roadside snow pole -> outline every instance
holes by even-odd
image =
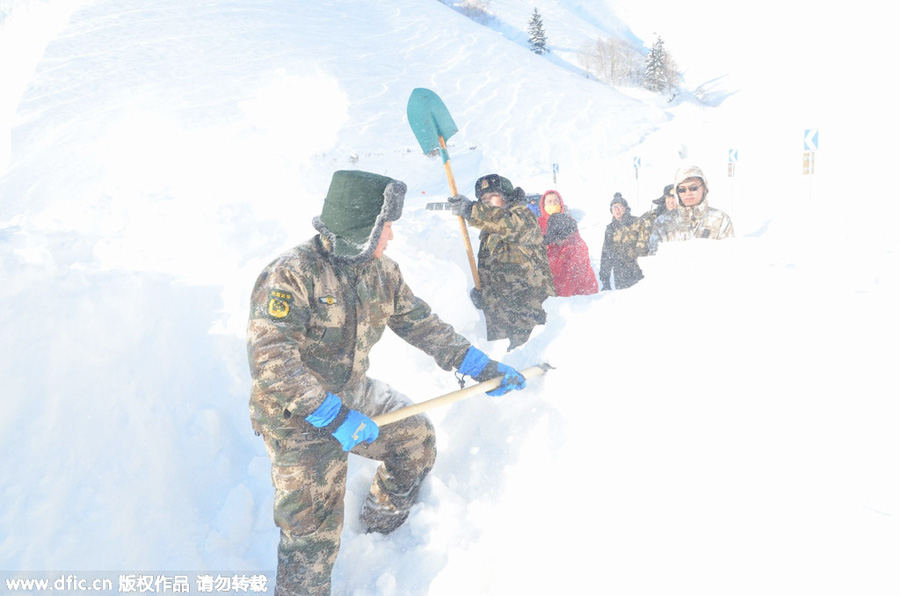
[[[439,149],[441,154],[452,197],[458,194],[445,141],[458,131],[458,130],[448,110],[439,96],[429,89],[417,88],[412,91],[408,101],[407,110],[408,121],[423,151],[427,155]],[[480,289],[480,282],[476,262],[465,219],[460,216],[458,218],[473,278],[475,289]]]
[[[640,189],[639,174],[641,166],[641,158],[637,156],[633,158],[633,163],[635,172],[636,188],[635,207],[640,206]]]
[[[813,181],[815,170],[815,154],[818,149],[818,129],[805,129],[804,134],[803,175],[808,175],[810,183],[810,201],[812,201],[813,195]]]
[[[735,180],[736,176],[736,168],[738,157],[738,151],[735,149],[730,149],[728,155],[728,177],[732,179],[731,192],[731,205],[729,213],[734,217]]]
[[[415,404],[372,418],[375,423],[380,426],[396,422],[414,415],[476,395],[488,392],[498,387],[502,379],[502,375],[493,379],[479,383],[463,389],[459,390]],[[526,380],[544,374],[553,367],[548,364],[544,363],[518,371]]]

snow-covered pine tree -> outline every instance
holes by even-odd
[[[664,93],[671,87],[674,82],[670,80],[671,69],[669,64],[670,60],[662,38],[658,36],[656,41],[651,49],[646,62],[644,81],[644,87],[652,91],[659,93]]]
[[[528,28],[529,36],[529,43],[531,51],[537,54],[542,55],[548,52],[547,45],[547,40],[546,33],[543,27],[542,17],[536,7],[530,19]]]

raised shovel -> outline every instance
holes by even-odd
[[[429,154],[439,149],[452,196],[456,196],[458,193],[450,162],[446,141],[458,130],[448,110],[439,96],[429,89],[415,88],[412,92],[408,101],[407,110],[408,121],[424,153]],[[480,290],[480,280],[467,226],[462,216],[458,218],[467,253],[475,288]]]

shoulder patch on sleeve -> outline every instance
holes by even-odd
[[[293,301],[293,295],[289,292],[274,289],[269,292],[268,310],[267,311],[272,318],[279,319],[283,319],[287,317],[290,311],[291,305]]]

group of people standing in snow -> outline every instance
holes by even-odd
[[[603,290],[611,290],[613,281],[617,290],[631,287],[644,277],[637,261],[639,257],[653,255],[658,251],[660,243],[696,239],[720,239],[734,237],[734,231],[731,219],[724,211],[710,207],[707,198],[710,189],[706,177],[697,166],[689,166],[677,169],[674,184],[666,185],[661,196],[653,201],[654,207],[639,217],[632,215],[629,205],[620,193],[616,193],[609,206],[613,217],[605,232],[599,275]]]
[[[733,227],[729,216],[723,211],[710,207],[707,200],[709,186],[706,177],[698,167],[692,166],[678,169],[675,176],[676,182],[665,186],[662,196],[653,201],[654,207],[640,216],[633,215],[627,200],[617,191],[609,205],[612,220],[606,227],[597,277],[593,274],[588,247],[579,234],[575,220],[568,215],[560,194],[554,190],[547,191],[533,207],[547,246],[547,255],[557,296],[592,294],[613,289],[625,289],[634,285],[644,277],[637,258],[655,254],[662,242],[688,240],[694,238],[720,239],[734,236]]]
[[[253,384],[249,408],[254,430],[263,437],[272,465],[275,522],[281,531],[275,594],[330,595],[331,573],[340,546],[349,452],[380,462],[361,510],[360,521],[365,532],[391,533],[405,522],[436,456],[434,427],[423,413],[380,426],[373,419],[414,403],[388,385],[367,375],[370,351],[387,328],[434,359],[439,368],[481,381],[499,378],[499,386],[487,395],[500,395],[525,387],[526,380],[516,369],[491,358],[439,318],[407,285],[397,263],[384,254],[393,237],[392,223],[401,217],[406,191],[405,183],[366,171],[335,171],[320,214],[312,221],[319,234],[280,255],[261,272],[253,288],[247,337],[248,356]],[[481,231],[477,263],[481,285],[470,293],[474,305],[484,312],[488,341],[509,339],[508,351],[527,343],[534,327],[547,322],[543,304],[547,297],[598,293],[588,250],[558,191],[544,192],[538,216],[529,209],[524,192],[499,174],[489,174],[475,181],[475,201],[459,194],[449,199],[453,212]],[[734,235],[729,217],[707,205],[708,184],[699,168],[680,169],[673,187],[677,200],[667,207],[667,195],[654,213],[634,218],[621,195],[614,197],[600,268],[601,287],[627,287],[642,278],[635,258],[655,252],[660,242],[698,238],[722,238]]]

